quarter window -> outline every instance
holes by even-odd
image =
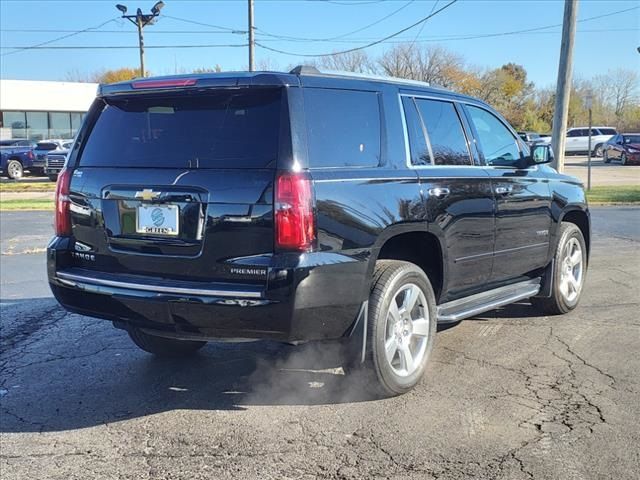
[[[424,129],[413,98],[407,97],[403,97],[403,105],[407,129],[411,158],[411,164],[415,166],[421,166],[431,164],[431,156],[429,152],[427,142],[424,133]]]
[[[472,106],[467,106],[472,121],[475,127],[480,145],[487,165],[506,166],[514,166],[520,159],[520,152],[515,138],[505,125],[494,115],[483,109]]]
[[[310,167],[354,167],[377,166],[380,160],[381,136],[380,117],[378,95],[374,92],[304,88],[305,115],[308,134],[309,159]]]
[[[453,103],[445,101],[421,99],[417,98],[416,103],[423,122],[427,138],[431,148],[432,160],[435,165],[471,165],[472,163],[462,125]]]

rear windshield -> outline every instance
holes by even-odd
[[[275,167],[278,152],[281,106],[281,91],[275,89],[240,92],[215,92],[205,95],[147,96],[135,98],[108,99],[88,138],[80,160],[80,166],[110,167],[199,168],[256,168]]]

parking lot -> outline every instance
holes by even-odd
[[[327,478],[344,479],[366,478],[633,479],[640,470],[640,379],[640,324],[638,320],[640,209],[628,207],[593,208],[593,252],[584,297],[578,309],[563,317],[540,317],[527,302],[494,311],[440,332],[430,366],[420,386],[405,396],[382,400],[370,397],[363,385],[342,374],[331,351],[317,347],[296,348],[269,343],[211,344],[191,360],[157,360],[135,348],[124,333],[106,322],[65,313],[50,296],[45,281],[43,250],[51,231],[50,212],[13,212],[1,214],[1,272],[2,346],[0,356],[0,468],[2,478],[78,479],[127,478],[172,479],[226,478],[269,479]]]

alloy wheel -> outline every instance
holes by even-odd
[[[564,247],[561,265],[560,283],[559,287],[562,294],[566,301],[572,303],[576,301],[581,291],[584,271],[583,266],[583,257],[582,248],[579,242],[576,238],[570,238]]]
[[[390,303],[386,319],[385,336],[385,357],[393,372],[397,375],[403,377],[409,376],[419,369],[424,359],[429,339],[429,313],[427,301],[423,292],[417,285],[411,283],[403,286],[394,296]]]

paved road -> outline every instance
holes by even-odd
[[[592,161],[592,186],[640,185],[640,165],[632,165],[622,166],[619,162],[615,161],[609,164],[605,164],[602,158],[594,158]],[[575,176],[581,179],[584,184],[587,185],[588,169],[587,156],[565,156],[565,173]]]
[[[49,298],[14,300],[2,305],[2,340],[0,354],[0,468],[2,479],[105,479],[110,478],[175,479],[235,478],[252,479],[466,478],[525,479],[636,479],[640,470],[640,324],[638,319],[640,262],[640,208],[594,209],[594,236],[592,262],[581,307],[564,317],[541,317],[526,303],[494,311],[441,332],[426,377],[416,389],[403,397],[381,400],[369,397],[363,387],[336,369],[333,353],[317,348],[296,349],[265,342],[231,345],[211,344],[192,360],[157,360],[134,348],[123,333],[105,322],[65,313]],[[7,228],[23,235],[40,235],[47,227],[3,216],[2,249],[11,241]],[[41,253],[1,256],[19,259],[12,269],[2,268],[2,293],[9,281],[33,266],[29,257],[42,262]]]

